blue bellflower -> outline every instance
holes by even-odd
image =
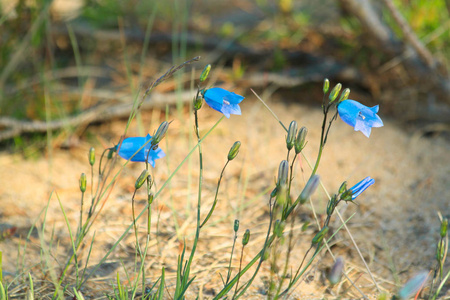
[[[152,137],[149,133],[146,137],[132,137],[124,139],[121,145],[116,145],[116,151],[118,148],[118,155],[123,158],[135,162],[145,162],[148,155],[148,163],[155,167],[155,160],[164,157],[165,153],[159,147],[155,150],[151,149],[151,141]],[[140,148],[145,144],[145,145],[141,150]]]
[[[344,100],[337,105],[339,115],[344,122],[353,127],[355,131],[361,131],[366,137],[370,136],[372,126],[373,127],[383,127],[383,122],[377,114],[379,107],[378,105],[370,108],[356,101],[352,100]]]
[[[370,186],[375,183],[375,180],[373,179],[369,176],[370,177],[367,177],[349,189],[352,191],[352,200],[354,200],[363,192]]]
[[[238,104],[245,98],[240,95],[235,94],[234,92],[230,92],[221,88],[215,88],[208,89],[204,92],[203,96],[207,104],[212,108],[220,112],[229,118],[231,114],[241,115],[241,110]]]

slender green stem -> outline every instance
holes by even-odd
[[[255,278],[264,260],[265,253],[268,248],[273,241],[273,240],[269,243],[270,238],[270,234],[272,230],[272,226],[274,215],[274,209],[277,205],[277,201],[275,200],[273,206],[271,202],[273,198],[270,198],[269,203],[269,225],[266,237],[261,254],[260,260],[253,275],[243,288],[241,292],[238,294],[237,298],[241,297],[250,286]]]
[[[212,215],[218,200],[218,194],[221,182],[225,169],[230,161],[228,159],[222,170],[219,178],[214,199],[213,204],[208,214],[200,226],[201,229],[204,225],[205,225]]]
[[[242,266],[243,254],[245,246],[244,244],[241,249],[241,253],[240,260],[239,270],[238,274],[240,274]],[[240,275],[237,279],[236,288],[235,286],[235,291],[232,298],[234,300],[238,291],[239,282],[240,278]]]
[[[322,127],[320,142],[319,150],[315,165],[312,172],[311,177],[315,175],[317,171],[320,161],[324,147],[325,128],[327,119],[327,115],[328,111],[326,108],[324,111],[324,116],[323,120]]]
[[[227,285],[231,276],[231,266],[234,250],[237,238],[237,232],[235,232],[233,243],[231,251],[230,259],[228,268],[227,277],[225,284],[226,285]],[[241,267],[241,266],[240,266],[239,271],[240,273]],[[242,254],[241,256],[241,261],[242,259]]]

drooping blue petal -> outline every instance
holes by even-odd
[[[367,188],[375,183],[375,180],[373,179],[369,176],[370,177],[367,177],[355,185],[351,188],[350,189],[352,192],[352,200],[356,199],[359,195],[367,189]]]
[[[148,161],[154,168],[155,164],[155,160],[164,157],[165,153],[159,148],[155,150],[151,149],[151,137],[149,133],[146,137],[132,137],[124,139],[121,145],[117,145],[115,149],[118,149],[118,155],[123,158],[135,162],[145,162],[148,155]]]
[[[371,127],[382,127],[383,123],[377,114],[379,107],[378,105],[370,108],[356,101],[352,100],[345,100],[338,104],[337,108],[339,115],[344,122],[353,127],[354,127],[355,131],[361,131],[365,136],[369,137],[371,132]]]
[[[244,99],[244,97],[228,91],[221,88],[212,88],[204,91],[204,98],[207,104],[212,108],[224,114],[228,119],[231,114],[241,115],[241,111],[238,104]]]

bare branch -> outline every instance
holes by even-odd
[[[395,21],[399,26],[404,36],[427,65],[429,67],[433,69],[436,67],[437,63],[433,56],[429,51],[422,43],[413,31],[407,22],[400,13],[395,6],[391,0],[383,0],[383,1],[389,10],[393,17]]]

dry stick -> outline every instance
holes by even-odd
[[[351,234],[347,226],[345,226],[345,228],[351,238],[353,243],[361,257],[368,272],[378,291],[380,292],[380,290],[367,264]],[[281,121],[276,115],[260,97],[251,89],[251,90],[255,95],[263,104],[287,132],[287,129]],[[316,214],[310,198],[310,202],[312,206],[314,216],[317,223],[319,229],[320,229],[320,225]],[[330,253],[333,259],[335,260],[335,258],[327,242],[325,240],[325,244],[329,253]],[[305,160],[310,168],[312,169],[312,166],[307,157],[301,152],[302,156]],[[368,298],[367,297],[356,285],[352,284],[361,294],[364,298]],[[326,192],[328,199],[330,199],[330,197],[327,191],[321,181],[321,185],[324,191]],[[335,211],[336,210],[341,221],[344,222],[336,207]],[[352,282],[346,274],[344,273],[345,277],[350,281],[348,282]]]
[[[434,69],[436,66],[436,61],[433,56],[430,52],[422,43],[404,18],[397,9],[392,1],[393,0],[382,0],[391,13],[394,20],[400,28],[404,36],[409,42],[416,51],[419,56],[424,60],[428,67]]]

